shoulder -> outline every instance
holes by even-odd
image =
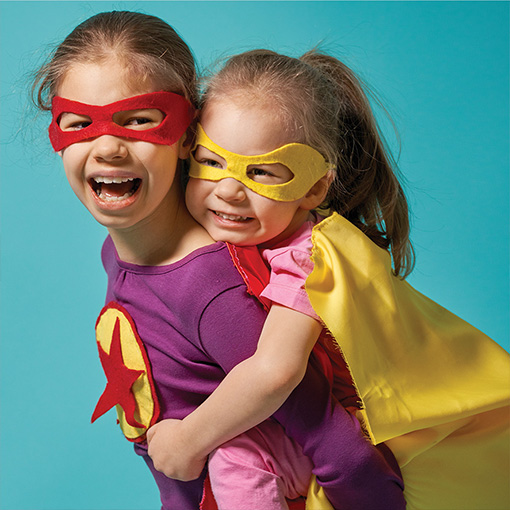
[[[311,240],[314,223],[310,222],[306,222],[294,235],[278,245],[261,251],[262,256],[271,268],[272,273],[279,273],[281,272],[300,275],[301,276],[306,275],[313,270],[313,264],[311,260],[312,246],[312,240]]]
[[[203,311],[220,298],[225,299],[230,303],[230,312],[242,306],[240,299],[247,295],[247,286],[240,273],[236,267],[225,243],[216,243],[216,244],[197,250],[174,266],[171,271],[165,275],[158,285],[165,287],[172,285],[179,297],[179,309],[184,310],[190,310]]]
[[[195,251],[187,257],[178,263],[174,269],[180,273],[180,277],[186,281],[199,283],[204,282],[212,289],[223,289],[239,285],[244,283],[242,278],[235,266],[226,244],[224,243],[215,243],[215,244]]]

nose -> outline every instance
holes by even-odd
[[[124,139],[111,135],[103,135],[93,140],[93,156],[98,160],[111,162],[110,161],[120,160],[124,159],[128,155],[128,151]]]
[[[215,193],[218,197],[227,202],[241,202],[246,199],[246,193],[245,186],[240,182],[232,178],[226,178],[219,181],[218,182],[215,188]]]

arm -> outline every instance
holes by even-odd
[[[315,368],[313,360],[308,366],[304,379],[274,416],[283,426],[287,434],[302,446],[304,453],[309,456],[315,466],[313,470],[319,484],[323,487],[328,498],[335,509],[373,510],[375,508],[383,510],[404,510],[406,505],[403,493],[403,482],[397,462],[389,449],[384,444],[373,446],[361,431],[360,423],[344,409],[331,395],[329,385],[321,371]]]
[[[168,476],[183,480],[193,479],[200,474],[208,454],[218,446],[267,419],[282,405],[304,376],[310,353],[322,329],[321,324],[309,316],[282,306],[274,305],[268,315],[255,354],[235,366],[208,399],[198,408],[183,420],[164,420],[157,424],[148,432],[149,452],[157,468]]]

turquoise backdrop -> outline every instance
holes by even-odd
[[[94,323],[104,300],[105,278],[98,254],[106,232],[91,218],[69,189],[58,157],[53,154],[45,133],[49,117],[38,115],[28,107],[27,92],[31,72],[41,63],[53,44],[60,41],[78,23],[99,11],[129,9],[157,15],[173,25],[192,47],[202,68],[223,56],[256,47],[267,47],[297,56],[317,44],[341,58],[375,88],[395,122],[400,138],[396,137],[389,122],[379,115],[405,178],[413,215],[412,239],[417,253],[417,266],[409,281],[417,288],[509,348],[509,224],[509,2],[148,2],[0,2],[1,306],[1,436],[0,507],[4,510],[150,510],[159,508],[158,495],[150,475],[116,427],[113,410],[91,426],[89,418],[105,383],[94,340]]]

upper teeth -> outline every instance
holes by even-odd
[[[113,177],[111,178],[107,177],[103,177],[99,176],[101,177],[95,177],[94,180],[97,183],[112,184],[119,184],[132,181],[135,179],[133,178],[129,178]]]
[[[231,215],[220,212],[215,212],[216,215],[224,219],[235,221],[244,221],[248,219],[248,217],[239,216],[235,215]]]

